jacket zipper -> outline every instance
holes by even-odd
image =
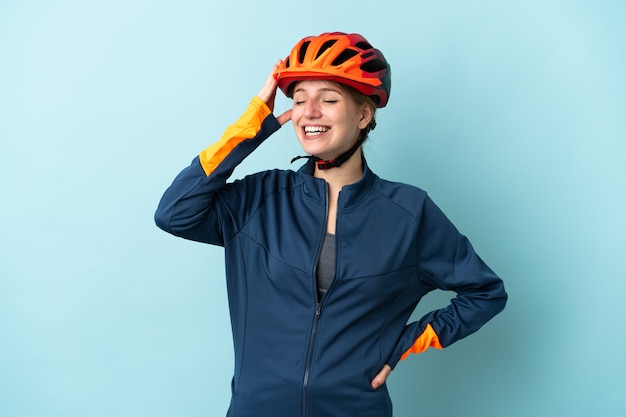
[[[316,303],[315,315],[311,333],[310,338],[307,355],[303,382],[302,403],[302,411],[301,415],[304,417],[307,416],[308,400],[308,395],[309,381],[314,347],[317,331],[318,324],[321,313],[321,303]]]
[[[308,398],[309,382],[313,356],[314,347],[316,342],[318,325],[321,314],[322,304],[320,300],[318,300],[316,279],[317,267],[326,231],[326,224],[328,220],[328,185],[324,183],[325,187],[325,212],[323,226],[323,231],[319,245],[314,265],[312,277],[313,285],[313,297],[315,301],[315,313],[310,335],[306,359],[305,366],[302,389],[302,403],[301,416],[306,417],[308,414],[307,410],[308,406]]]

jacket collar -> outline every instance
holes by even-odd
[[[340,207],[344,208],[355,205],[362,201],[371,191],[378,176],[370,170],[364,157],[362,160],[364,173],[361,179],[355,183],[344,186],[340,192],[339,201]],[[302,179],[305,195],[318,201],[325,202],[327,197],[327,191],[326,182],[322,179],[314,177],[315,168],[315,161],[310,159],[297,171]]]

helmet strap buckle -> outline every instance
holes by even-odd
[[[322,160],[320,159],[315,161],[316,163],[317,169],[322,170],[326,170],[334,167],[338,167],[341,165],[336,161],[338,160]]]

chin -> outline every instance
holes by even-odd
[[[300,143],[301,147],[305,153],[312,155],[316,155],[316,156],[321,152],[325,151],[322,149],[321,150],[319,146],[311,146],[315,144],[309,143],[307,143],[306,140],[300,140]]]
[[[314,147],[310,147],[302,146],[303,150],[306,154],[313,155],[314,155],[323,159],[331,159],[333,158],[328,158],[328,154],[321,149]]]

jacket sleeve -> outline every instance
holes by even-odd
[[[430,288],[455,291],[457,296],[444,308],[430,312],[419,320],[406,326],[388,362],[394,368],[398,361],[406,358],[411,353],[420,353],[431,347],[442,349],[478,330],[484,324],[504,309],[507,299],[502,280],[487,266],[475,252],[467,238],[459,233],[452,223],[428,197],[424,201],[417,232],[418,250],[418,278]]]
[[[202,151],[174,180],[162,197],[155,214],[155,222],[162,229],[174,235],[196,241],[220,245],[224,246],[224,222],[232,221],[228,207],[236,207],[245,195],[227,182],[234,169],[269,136],[281,127],[266,104],[259,98],[255,96],[244,114],[233,124],[228,127],[219,141]]]

